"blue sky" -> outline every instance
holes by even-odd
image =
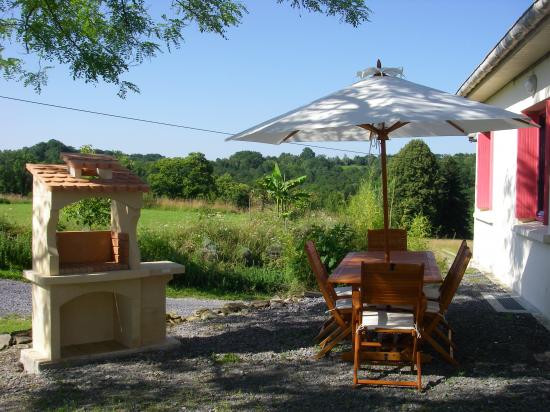
[[[125,78],[141,87],[141,94],[129,94],[125,101],[116,96],[117,86],[102,84],[96,86],[73,80],[65,67],[57,65],[50,73],[49,84],[39,96],[19,83],[0,80],[0,94],[50,103],[229,132],[237,132],[353,83],[356,71],[374,65],[378,57],[387,66],[404,66],[405,79],[453,93],[530,4],[532,0],[481,0],[444,1],[440,0],[396,1],[372,0],[367,3],[373,11],[371,22],[356,28],[339,22],[337,18],[299,12],[273,0],[245,1],[250,12],[239,27],[230,29],[226,40],[211,34],[203,34],[191,26],[186,32],[184,46],[170,54],[166,53],[133,69]],[[302,148],[289,145],[276,146],[241,142],[224,142],[224,136],[188,130],[94,116],[0,99],[0,118],[2,122],[0,149],[15,149],[53,138],[77,147],[87,143],[99,148],[121,150],[128,153],[160,153],[167,156],[183,156],[192,151],[204,152],[209,159],[228,156],[238,150],[255,150],[271,155],[287,152],[299,153]],[[475,147],[464,137],[426,139],[434,153],[475,152]],[[327,144],[322,145],[348,150],[369,151],[366,143]],[[395,153],[408,139],[393,139],[388,146],[389,153]],[[314,149],[318,153],[334,156],[344,153]]]

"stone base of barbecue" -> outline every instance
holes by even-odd
[[[184,273],[184,266],[171,262],[143,262],[136,269],[80,274],[70,274],[55,276],[45,276],[33,271],[25,271],[23,276],[32,283],[33,313],[33,348],[21,352],[21,361],[28,372],[37,372],[45,365],[55,364],[62,365],[69,359],[89,359],[114,354],[134,353],[149,348],[162,347],[166,342],[166,328],[165,324],[166,308],[165,288],[167,283],[175,273]]]

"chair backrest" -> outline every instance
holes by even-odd
[[[334,310],[335,308],[336,293],[332,284],[328,283],[328,274],[326,269],[319,256],[317,249],[312,241],[307,241],[305,245],[305,250],[309,264],[315,276],[319,288],[328,306],[329,310]]]
[[[405,306],[414,306],[417,318],[423,301],[423,292],[424,264],[386,263],[368,263],[362,262],[361,271],[361,299],[363,304],[372,305]]]
[[[464,253],[464,251],[467,246],[466,240],[462,240],[454,260],[453,261],[447,273],[447,277],[449,275],[448,274],[454,271],[456,271],[456,266],[459,264],[460,260],[460,256]],[[445,283],[445,282],[446,281],[442,282]]]
[[[464,248],[459,249],[459,251],[440,289],[440,300],[439,298],[440,312],[445,313],[447,309],[453,299],[465,273],[472,256],[472,252],[464,241]]]
[[[389,244],[390,250],[399,251],[407,251],[407,234],[406,230],[402,229],[389,229],[388,235],[389,237]],[[367,236],[368,246],[369,251],[385,251],[385,231],[382,229],[379,230],[368,230]]]

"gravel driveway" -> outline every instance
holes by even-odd
[[[17,281],[0,279],[0,317],[12,314],[30,317],[32,313],[31,284]],[[190,315],[196,310],[202,308],[217,309],[224,305],[228,301],[206,299],[184,298],[166,298],[166,305],[167,312],[173,312],[184,317]]]
[[[31,284],[18,281],[4,279],[0,279],[0,317],[1,317],[11,314],[15,314],[23,316],[31,316],[32,311]]]
[[[48,372],[40,376],[32,376],[22,373],[17,363],[19,352],[15,347],[0,352],[0,410],[182,410],[282,410],[287,411],[362,410],[399,411],[416,410],[466,411],[547,411],[550,404],[550,333],[529,314],[496,313],[480,294],[503,292],[481,274],[468,274],[449,313],[449,320],[454,327],[456,342],[460,350],[457,355],[462,367],[455,369],[437,359],[423,367],[424,392],[400,388],[369,388],[352,389],[352,364],[341,361],[337,352],[318,362],[311,359],[317,348],[311,343],[325,316],[325,307],[321,299],[305,299],[282,308],[260,310],[202,321],[187,322],[170,329],[169,333],[180,340],[182,347],[168,352],[147,353],[123,359],[100,362]],[[405,367],[403,373],[410,374]]]

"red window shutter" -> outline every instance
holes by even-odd
[[[547,225],[549,224],[549,199],[550,193],[549,188],[550,184],[549,179],[550,181],[550,99],[547,99],[545,107],[545,117],[546,115],[545,124],[546,124],[545,129],[545,161],[544,200],[544,224]]]
[[[492,151],[491,132],[477,133],[477,164],[476,205],[478,209],[483,209],[487,210],[492,208]]]
[[[539,152],[539,128],[524,128],[518,130],[518,144],[517,161],[516,184],[516,217],[519,219],[535,219],[537,211],[537,183]],[[532,118],[536,121],[533,114]]]

